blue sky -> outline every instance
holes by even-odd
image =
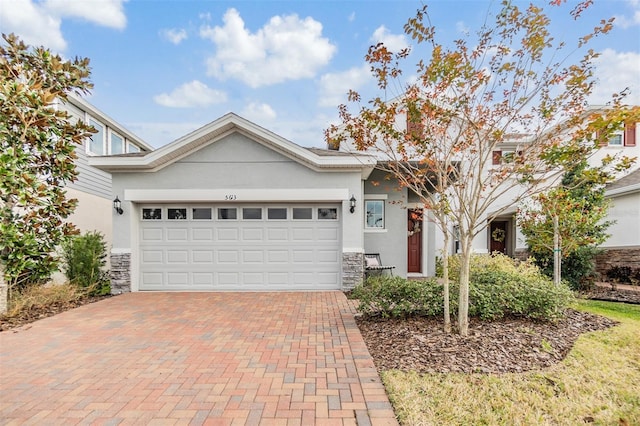
[[[324,147],[322,130],[337,119],[337,106],[345,101],[348,88],[360,90],[366,99],[378,93],[364,60],[368,47],[380,41],[395,49],[412,45],[403,32],[403,25],[423,3],[411,0],[383,1],[229,1],[165,0],[0,0],[0,32],[14,32],[30,44],[43,45],[68,58],[77,56],[90,58],[95,88],[88,100],[153,146],[159,147],[231,111],[236,113],[303,146]],[[612,92],[628,87],[632,90],[628,103],[640,104],[640,0],[596,0],[585,21],[592,23],[601,18],[616,16],[616,27],[612,33],[590,45],[602,53],[596,72],[600,84],[593,95],[592,103],[604,103]],[[426,1],[433,24],[446,39],[453,39],[479,28],[492,5],[494,11],[500,1]],[[565,18],[554,25],[554,35],[571,40],[588,28]],[[413,51],[410,59],[417,61],[421,51]]]

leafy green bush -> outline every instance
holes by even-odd
[[[351,297],[360,300],[359,311],[367,315],[381,315],[385,317],[400,317],[413,315],[434,316],[443,312],[443,286],[434,279],[424,281],[412,280],[407,280],[400,277],[376,276],[368,278],[363,284],[356,287],[351,293]]]
[[[562,279],[567,282],[572,289],[577,291],[587,289],[594,285],[596,274],[596,269],[595,258],[602,250],[592,246],[582,246],[568,256],[562,259],[561,269]],[[543,254],[539,253],[535,254],[535,263],[545,275],[551,278],[553,277],[553,253],[549,252]]]
[[[494,320],[509,316],[517,316],[542,320],[554,320],[560,317],[573,298],[571,290],[565,285],[555,286],[552,281],[543,275],[537,267],[530,262],[520,262],[503,255],[492,256],[479,255],[472,258],[470,289],[470,315],[486,320]],[[353,290],[352,297],[360,300],[359,311],[367,315],[381,315],[385,317],[398,317],[414,315],[431,316],[443,315],[443,285],[434,279],[423,281],[408,280],[397,277],[373,277]],[[452,313],[457,312],[458,284],[454,280],[450,286],[450,309]],[[452,256],[454,265],[450,272],[457,280],[459,268],[459,256]]]
[[[110,293],[110,284],[107,272],[103,270],[106,264],[107,250],[103,235],[96,231],[70,237],[63,247],[63,255],[65,266],[64,272],[70,282],[84,288],[93,288],[91,293],[95,295],[102,295]]]

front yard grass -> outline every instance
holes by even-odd
[[[640,305],[634,305],[594,301],[578,301],[574,308],[609,317],[621,322],[619,326],[581,336],[565,360],[557,366],[541,371],[518,374],[422,374],[392,370],[380,373],[401,425],[456,425],[460,424],[487,425],[573,425],[590,423],[600,425],[640,425]]]

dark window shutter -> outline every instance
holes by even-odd
[[[596,130],[596,140],[600,141],[599,142],[599,146],[607,146],[608,144],[608,140],[604,138],[602,138],[602,132],[598,130],[597,132]]]
[[[636,123],[628,122],[630,123],[625,123],[624,138],[624,146],[636,146]]]
[[[411,136],[415,138],[419,138],[422,137],[423,133],[423,127],[421,123],[417,122],[413,119],[411,119],[408,114],[407,117],[407,124],[406,122],[407,129],[407,133]]]
[[[493,151],[492,156],[492,163],[493,165],[497,165],[501,164],[502,155],[502,151],[498,150],[497,151]]]

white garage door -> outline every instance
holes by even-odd
[[[339,206],[335,205],[278,205],[141,205],[140,240],[140,290],[314,290],[339,289],[341,265]]]

